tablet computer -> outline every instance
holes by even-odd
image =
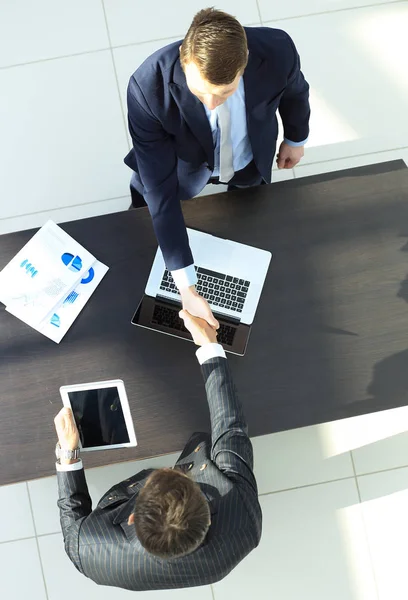
[[[136,436],[123,380],[111,380],[108,381],[69,385],[60,387],[60,392],[64,406],[71,407],[79,433],[80,441],[80,446],[83,451],[103,450],[113,448],[137,446]]]

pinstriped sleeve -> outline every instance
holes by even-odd
[[[80,561],[79,552],[79,533],[82,522],[92,512],[92,503],[85,478],[84,469],[72,471],[57,471],[58,490],[59,498],[57,503],[60,510],[60,521],[64,539],[65,550],[71,560],[79,571],[83,572]]]
[[[248,436],[248,429],[242,406],[237,396],[230,372],[227,360],[223,358],[217,357],[204,362],[201,367],[204,379],[211,420],[212,438],[212,459],[219,469],[231,479],[239,483],[248,484],[257,495],[257,486],[253,471],[253,451],[251,442]]]

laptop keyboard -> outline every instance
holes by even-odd
[[[185,327],[183,322],[178,315],[179,309],[175,309],[168,307],[156,304],[154,308],[152,319],[152,323],[173,329],[186,332],[188,331]],[[236,327],[221,323],[217,333],[217,342],[225,345],[232,346],[236,331]]]
[[[197,292],[205,298],[210,303],[214,306],[231,310],[239,313],[242,312],[245,300],[249,290],[250,282],[245,280],[209,270],[201,267],[196,267],[196,272],[198,280],[196,286]],[[180,295],[169,270],[165,270],[160,287],[161,290]]]

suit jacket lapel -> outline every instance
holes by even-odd
[[[258,95],[260,89],[262,90],[260,83],[266,75],[266,66],[263,60],[252,52],[250,52],[248,58],[248,62],[243,75],[245,94],[245,100],[247,116],[251,113],[262,100]]]
[[[179,108],[179,109],[191,130],[204,149],[210,167],[213,169],[214,163],[214,153],[212,133],[204,107],[200,100],[190,91],[187,85],[185,76],[178,59],[175,64],[173,76],[173,82],[169,83],[169,87],[172,95]]]

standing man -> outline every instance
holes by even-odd
[[[192,317],[184,310],[180,314],[199,348],[196,353],[202,369],[211,419],[211,434],[197,433],[191,437],[173,469],[145,470],[111,488],[103,497],[93,511],[81,460],[76,456],[78,452],[78,432],[70,409],[64,407],[54,419],[59,440],[57,470],[60,516],[66,552],[79,571],[99,584],[119,587],[134,591],[188,587],[211,584],[225,577],[260,541],[262,516],[253,469],[253,452],[242,407],[237,397],[222,346],[216,343],[216,332],[206,321]]]
[[[309,87],[300,69],[300,59],[292,40],[284,31],[260,27],[243,28],[233,16],[209,7],[197,13],[184,39],[160,49],[147,59],[130,78],[128,89],[128,119],[133,148],[124,161],[134,171],[131,181],[132,202],[135,207],[144,199],[149,208],[155,232],[166,263],[180,292],[184,308],[194,315],[204,318],[214,327],[218,326],[205,299],[198,295],[194,287],[197,280],[180,202],[198,194],[208,182],[227,184],[231,187],[246,187],[270,182],[278,132],[276,112],[279,108],[284,128],[284,140],[280,146],[277,161],[278,168],[293,168],[302,157],[309,132],[310,108],[308,98]]]

